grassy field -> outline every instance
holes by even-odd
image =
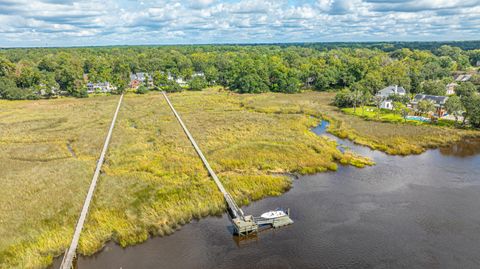
[[[360,167],[372,164],[369,160],[349,152],[341,153],[333,142],[313,134],[309,129],[318,124],[322,117],[331,121],[330,132],[393,154],[419,153],[427,148],[454,141],[475,132],[428,126],[417,126],[368,121],[344,113],[329,105],[332,94],[309,92],[292,95],[281,94],[239,95],[216,90],[170,94],[170,98],[227,189],[241,205],[264,197],[280,195],[291,187],[291,177],[281,175],[290,173],[307,174],[337,169],[338,164],[350,164]],[[118,97],[118,96],[83,99],[70,99],[12,102],[0,102],[0,176],[3,188],[0,189],[0,268],[41,268],[47,265],[68,246],[76,221]],[[151,235],[166,235],[195,218],[223,213],[225,206],[222,198],[159,92],[145,95],[127,95],[122,106],[88,219],[80,241],[79,251],[84,254],[91,254],[100,249],[106,241],[113,239],[123,246],[144,241]]]

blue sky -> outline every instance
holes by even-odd
[[[0,0],[0,47],[112,45],[161,44],[234,43],[359,41],[410,41],[449,40],[480,40],[480,0],[279,0],[188,0],[184,1],[170,0],[122,0],[118,1],[108,0]]]

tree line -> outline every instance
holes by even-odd
[[[86,82],[111,82],[121,92],[128,88],[130,72],[147,72],[153,76],[155,85],[160,85],[174,91],[183,89],[167,78],[167,73],[176,78],[192,79],[190,88],[198,90],[209,85],[219,85],[237,93],[251,93],[274,92],[295,93],[305,89],[310,89],[319,91],[338,90],[346,88],[368,92],[372,95],[387,85],[401,85],[411,93],[430,91],[434,92],[439,89],[440,85],[452,80],[452,72],[468,70],[480,63],[480,49],[464,50],[458,47],[445,45],[429,50],[402,48],[388,51],[373,47],[369,48],[354,46],[349,47],[326,48],[304,45],[267,45],[249,46],[227,45],[106,47],[58,48],[8,49],[0,50],[0,99],[39,99],[38,91],[42,88],[47,94],[53,89],[57,89],[66,95],[81,97],[86,97]],[[202,78],[192,78],[195,72],[203,72]],[[480,81],[477,75],[473,80]]]

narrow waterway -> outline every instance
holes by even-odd
[[[239,242],[229,233],[229,221],[227,217],[210,217],[187,225],[172,235],[161,238],[153,238],[142,244],[124,249],[112,243],[108,244],[102,252],[90,257],[79,257],[78,269],[103,268],[327,268],[480,268],[480,139],[467,140],[447,148],[432,150],[420,155],[403,157],[391,156],[359,146],[347,141],[337,139],[343,149],[347,148],[374,159],[376,166],[360,169],[344,165],[337,171],[301,177],[295,181],[293,189],[280,197],[264,199],[247,207],[244,211],[257,215],[280,206],[290,208],[295,224],[281,229],[262,232],[255,238]],[[337,138],[324,133],[326,123],[312,130],[317,134]]]

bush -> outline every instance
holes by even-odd
[[[27,99],[32,100],[38,99],[38,96],[33,93],[32,90],[28,89],[24,89],[18,88],[13,80],[12,80],[4,78],[0,79],[0,98],[2,99],[13,100],[23,100]]]
[[[198,91],[199,91],[207,87],[207,83],[205,79],[205,78],[198,76],[196,77],[195,77],[191,80],[189,90]]]
[[[148,89],[143,85],[139,86],[136,90],[136,93],[139,94],[143,94],[147,93]]]
[[[82,98],[86,98],[88,97],[88,93],[86,88],[82,88],[80,89],[74,90],[70,92],[73,97]]]
[[[177,82],[173,81],[168,81],[167,85],[163,87],[166,92],[179,92],[183,90],[183,89]]]
[[[340,108],[352,107],[353,105],[353,101],[351,97],[351,92],[347,89],[343,89],[343,90],[337,93],[334,99],[334,105]]]

